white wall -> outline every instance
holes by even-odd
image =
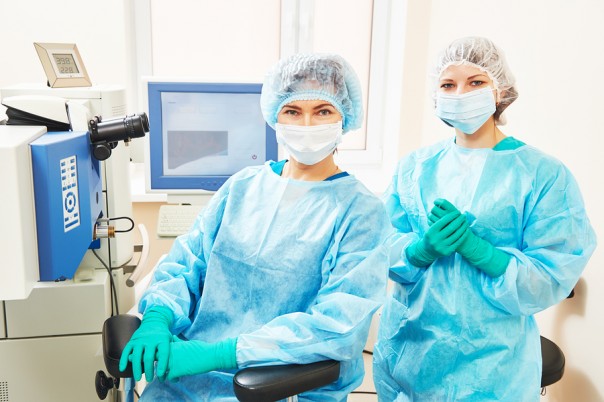
[[[93,84],[114,84],[126,86],[129,68],[127,54],[126,27],[124,23],[125,8],[123,0],[88,1],[68,0],[55,1],[27,0],[16,1],[10,0],[0,0],[0,14],[2,18],[0,25],[0,36],[2,40],[0,71],[0,87],[24,83],[37,83],[46,84],[46,77],[33,43],[38,42],[76,43],[85,66]]]
[[[589,216],[601,242],[604,242],[604,194],[601,175],[604,170],[604,142],[601,118],[604,108],[604,98],[599,94],[600,79],[604,70],[604,23],[604,2],[595,0],[568,1],[562,0],[507,0],[433,0],[425,1],[423,9],[411,13],[422,21],[408,37],[408,47],[427,44],[415,60],[407,59],[407,63],[423,63],[427,52],[429,68],[440,49],[456,38],[471,35],[488,36],[504,50],[518,83],[519,99],[506,111],[509,123],[501,128],[505,133],[537,147],[563,161],[574,174],[581,187]],[[539,314],[537,319],[543,334],[556,342],[566,354],[566,371],[562,380],[549,388],[545,401],[604,401],[604,349],[600,346],[604,335],[603,305],[604,294],[601,290],[604,279],[604,249],[599,246],[588,265],[576,290],[576,296]],[[453,135],[452,130],[434,117],[426,71],[420,72],[407,67],[406,82],[423,82],[423,89],[413,88],[417,102],[413,107],[422,109],[423,117],[418,131],[417,121],[403,121],[401,133],[402,143],[427,145]]]

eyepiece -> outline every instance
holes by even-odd
[[[149,130],[149,122],[146,113],[142,113],[106,121],[102,121],[101,116],[96,116],[89,121],[89,126],[90,140],[94,147],[93,154],[99,160],[106,160],[111,154],[111,150],[117,146],[118,141],[123,141],[128,142],[133,138],[144,137]]]

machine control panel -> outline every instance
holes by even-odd
[[[76,156],[74,155],[60,160],[61,178],[63,205],[64,231],[66,232],[80,225],[80,214],[78,196],[78,188],[77,171]]]

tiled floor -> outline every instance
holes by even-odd
[[[375,390],[373,382],[372,373],[372,355],[364,352],[365,371],[365,375],[363,383],[361,385],[355,392],[363,392],[365,393],[354,393],[349,396],[348,401],[351,402],[377,402],[377,397],[375,394]],[[364,392],[371,392],[372,394],[367,393]]]

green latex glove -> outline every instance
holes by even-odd
[[[431,211],[428,217],[429,225],[431,225],[448,213],[457,212],[462,213],[451,203],[448,200],[439,198],[434,201],[434,206]]]
[[[201,374],[216,370],[225,370],[237,368],[236,351],[237,338],[229,338],[216,343],[209,343],[201,341],[193,340],[188,341],[176,340],[170,344],[170,353],[168,369],[166,379],[173,381],[183,376]]]
[[[467,234],[463,238],[456,251],[465,258],[468,262],[488,275],[492,277],[497,277],[505,273],[510,259],[509,255],[495,247],[487,241],[476,235],[468,227]],[[437,199],[428,219],[430,223],[437,222],[440,218],[456,211],[459,212],[456,207],[446,200],[442,199]]]
[[[143,316],[142,322],[139,328],[135,331],[130,340],[126,345],[121,356],[119,366],[120,371],[125,371],[129,359],[132,363],[134,380],[139,381],[142,376],[143,367],[147,382],[152,381],[154,376],[154,364],[157,359],[157,374],[160,378],[165,374],[168,364],[168,359],[170,351],[170,343],[172,339],[172,335],[169,329],[173,319],[173,314],[169,308],[158,306],[149,309]]]
[[[438,258],[451,255],[456,249],[461,241],[463,236],[467,229],[467,220],[457,211],[446,214],[432,225],[420,240],[412,244],[405,250],[407,258],[414,266],[424,267],[428,266]]]

